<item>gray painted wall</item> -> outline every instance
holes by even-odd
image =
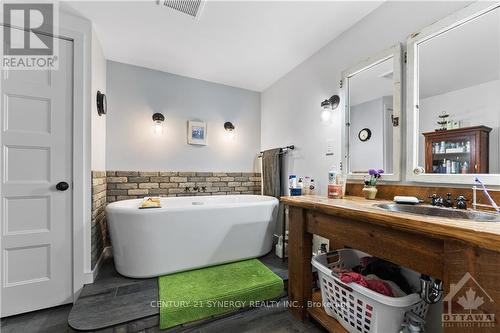
[[[351,160],[350,158],[351,172],[366,172],[371,168],[386,169],[386,164],[384,160],[384,97],[376,99],[359,104],[351,106],[350,117],[350,145],[349,145]],[[369,128],[373,134],[368,141],[362,142],[359,138],[358,133],[365,128]]]
[[[106,93],[106,60],[104,56],[102,48],[96,33],[92,29],[91,58],[91,99],[90,104],[92,109],[91,120],[91,167],[93,171],[106,171],[106,155],[105,149],[106,135],[106,116],[99,116],[97,112],[97,106],[95,102],[97,91],[101,91],[102,93]]]
[[[342,71],[351,67],[371,56],[399,42],[405,44],[409,35],[466,6],[469,2],[446,2],[388,1],[382,5],[286,75],[262,93],[262,149],[291,144],[296,144],[296,150],[287,156],[285,174],[308,175],[314,177],[320,194],[326,194],[328,169],[333,165],[338,166],[341,160],[341,118],[342,106],[334,110],[333,121],[329,124],[320,123],[320,106],[322,100],[340,92],[339,83]],[[327,140],[332,140],[335,148],[333,157],[325,156]],[[403,159],[406,155],[405,142],[403,141]],[[405,133],[403,127],[403,140]]]
[[[247,172],[258,171],[258,161],[257,156],[260,150],[260,93],[180,76],[130,65],[107,61],[107,90],[108,104],[106,148],[106,166],[108,170],[130,170],[153,171],[163,170],[184,171],[204,171]],[[207,121],[208,146],[195,146],[187,144],[187,120]],[[156,111],[165,115],[164,132],[160,137],[154,135],[152,116]],[[227,140],[223,126],[225,121],[230,121],[236,126],[236,134],[233,140]]]

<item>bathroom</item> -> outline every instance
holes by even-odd
[[[500,203],[500,3],[481,1],[187,1],[80,1],[2,2],[1,146],[1,325],[1,332],[499,332],[496,313],[500,308],[500,219],[496,203]],[[381,267],[397,274],[384,278]]]

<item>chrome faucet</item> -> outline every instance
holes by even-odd
[[[428,197],[431,199],[431,204],[432,206],[436,206],[440,207],[443,206],[443,198],[435,193]]]
[[[458,209],[466,210],[467,208],[467,200],[462,194],[455,199],[457,201],[456,206],[457,210]]]
[[[427,275],[422,274],[420,278],[421,292],[421,298],[428,304],[434,304],[438,302],[442,299],[443,295],[443,282],[438,279],[433,280]]]
[[[451,193],[447,193],[446,198],[444,198],[436,194],[432,194],[429,198],[431,199],[431,205],[433,206],[451,208],[463,209],[467,209],[467,205],[466,203],[467,199],[462,195],[456,196],[458,197],[454,200],[453,201],[452,194]],[[456,201],[456,207],[453,202]]]
[[[453,202],[452,195],[451,193],[447,193],[446,199],[444,199],[443,203],[444,207],[451,208],[453,208]]]
[[[191,187],[187,186],[184,188],[184,192],[193,192],[191,191],[198,192],[206,192],[207,188],[206,186],[197,186]]]

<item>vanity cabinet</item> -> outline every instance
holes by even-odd
[[[288,290],[290,305],[290,310],[295,317],[302,320],[313,318],[330,333],[347,333],[346,329],[332,317],[327,315],[319,290],[314,288],[314,277],[311,266],[313,234],[329,239],[331,249],[353,248],[443,281],[444,295],[441,321],[436,324],[445,333],[499,333],[500,293],[500,227],[498,224],[460,220],[446,220],[436,217],[403,213],[394,213],[378,209],[375,205],[389,202],[384,200],[366,200],[360,197],[347,197],[343,199],[330,199],[318,196],[281,197],[287,209],[289,218],[289,248],[288,267],[289,271]],[[467,298],[480,297],[477,304],[469,306],[463,302]],[[392,198],[394,194],[389,187],[379,194]],[[470,288],[475,294],[469,296]],[[428,332],[441,331],[434,329]]]
[[[471,173],[480,174],[487,174],[489,171],[489,134],[492,129],[485,126],[476,126],[463,128],[447,130],[439,130],[431,132],[423,133],[425,140],[425,169],[426,173],[461,174],[467,174]]]

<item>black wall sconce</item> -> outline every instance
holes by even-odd
[[[224,128],[226,132],[226,136],[231,139],[234,137],[234,133],[235,127],[231,122],[225,122],[224,124]]]
[[[97,111],[99,116],[105,115],[107,112],[107,100],[106,95],[102,93],[99,91],[97,91],[96,100],[97,107]]]
[[[165,117],[160,113],[154,113],[152,117],[152,118],[154,122],[154,134],[157,135],[161,135],[163,132],[163,123],[165,119]]]
[[[340,102],[340,99],[338,95],[334,95],[329,98],[330,99],[325,99],[321,104],[321,120],[325,122],[329,121],[330,120],[332,115],[332,111],[337,108]]]

